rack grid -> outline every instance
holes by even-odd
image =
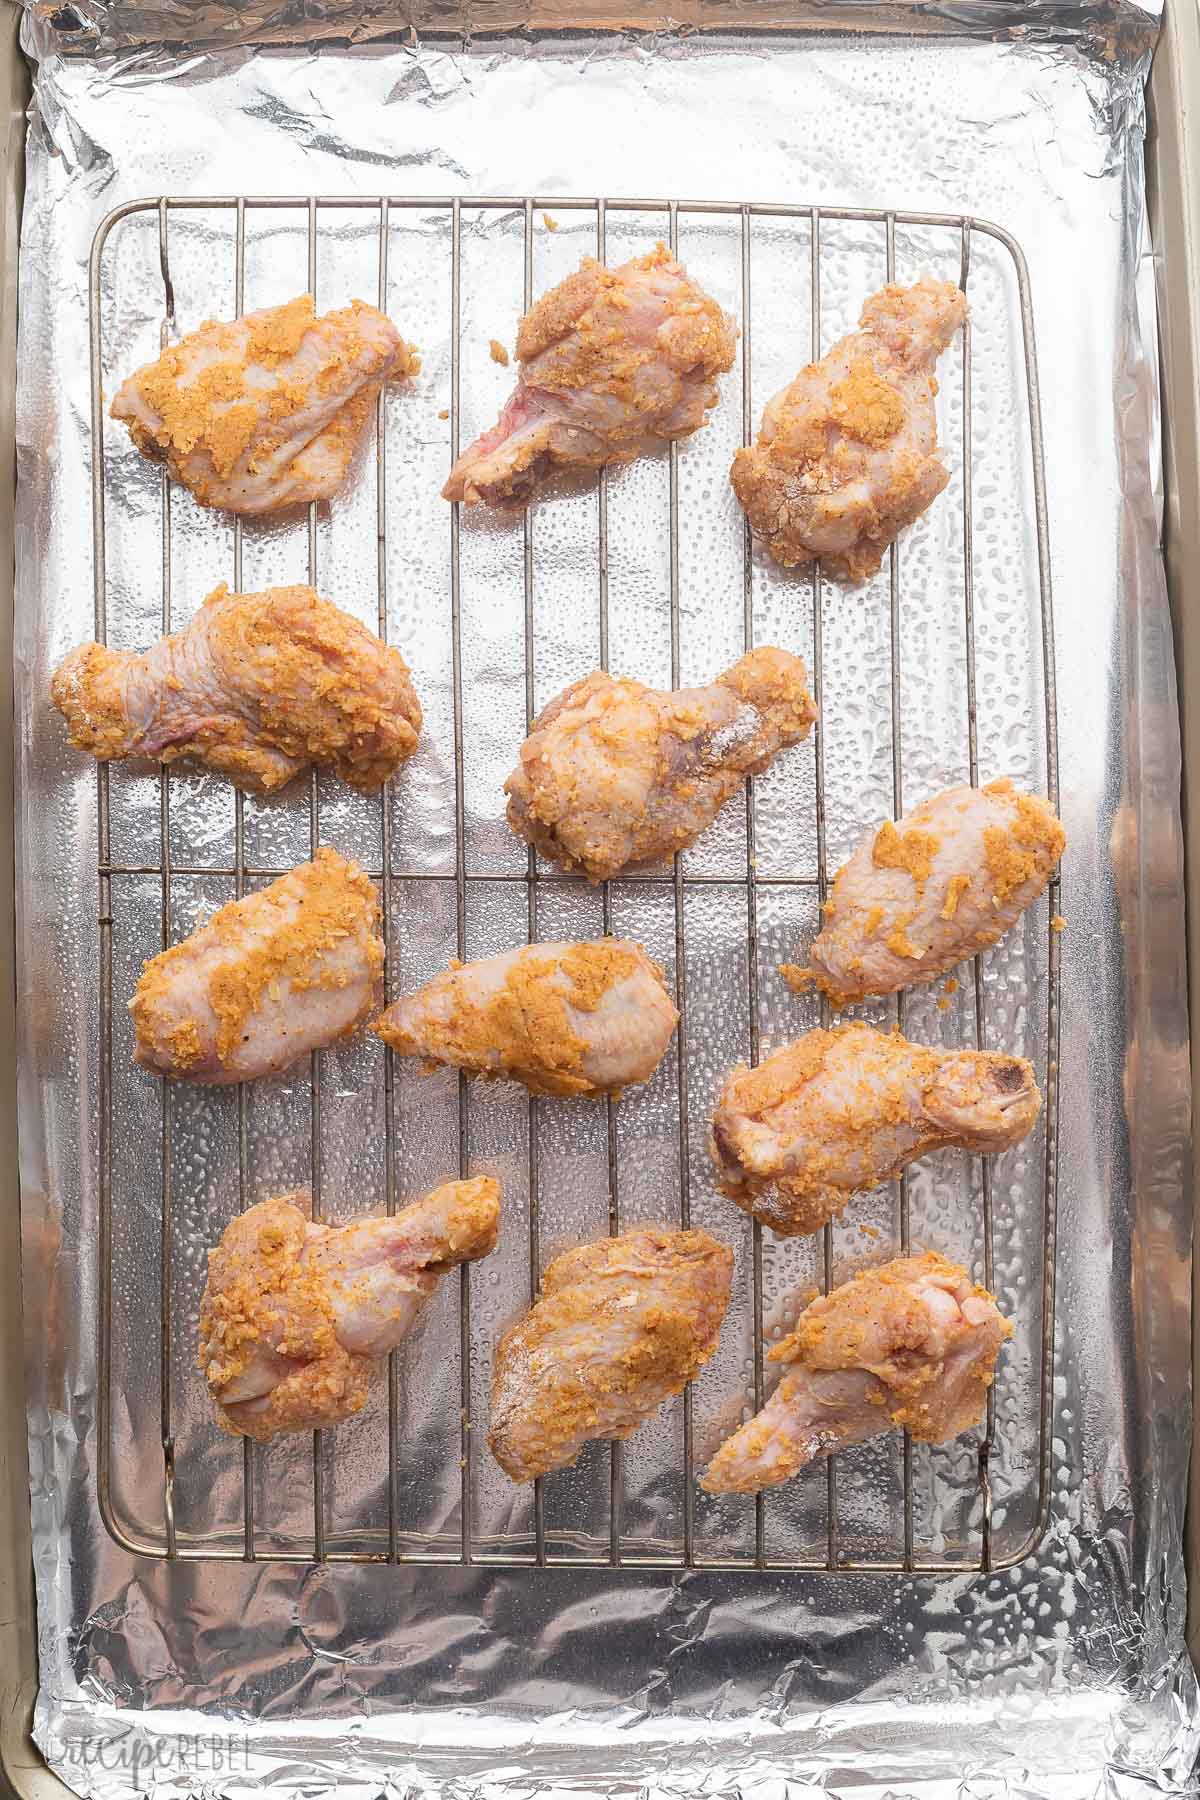
[[[459,1541],[406,1548],[400,1494],[402,1419],[395,1352],[388,1369],[388,1519],[375,1544],[327,1543],[325,1491],[330,1450],[324,1433],[312,1434],[312,1542],[298,1547],[263,1549],[255,1510],[254,1447],[244,1440],[241,1543],[205,1541],[176,1528],[172,1351],[173,1266],[172,1115],[166,1083],[160,1091],[161,1346],[158,1372],[162,1458],[161,1531],[126,1527],[113,1505],[113,922],[123,877],[158,878],[162,947],[171,940],[172,880],[191,875],[226,878],[239,898],[250,883],[285,872],[247,858],[243,796],[236,794],[233,863],[218,867],[172,854],[170,769],[160,771],[158,858],[117,861],[112,854],[109,769],[97,772],[100,961],[99,1160],[99,1504],[110,1534],[129,1551],[169,1559],[371,1561],[450,1565],[852,1570],[889,1573],[1001,1568],[1023,1560],[1046,1527],[1050,1479],[1058,1112],[1059,940],[1051,924],[1045,951],[1045,1146],[1039,1181],[1043,1262],[1036,1395],[1036,1488],[1033,1532],[994,1555],[991,1463],[997,1427],[992,1393],[977,1456],[978,1552],[958,1559],[925,1556],[913,1541],[913,1444],[903,1444],[903,1549],[896,1557],[855,1560],[840,1542],[837,1458],[827,1459],[824,1554],[781,1560],[768,1553],[764,1496],[754,1502],[753,1550],[745,1556],[710,1555],[696,1541],[692,1391],[682,1400],[683,1485],[679,1542],[657,1548],[624,1534],[624,1449],[611,1445],[607,1546],[564,1546],[545,1524],[545,1481],[536,1484],[531,1534],[512,1543],[477,1535],[472,1523],[473,1464],[478,1454],[470,1379],[472,1272],[460,1270],[461,1466]],[[1058,805],[1054,635],[1037,366],[1028,273],[1018,242],[1001,227],[976,218],[903,211],[711,201],[542,197],[196,197],[135,200],[113,211],[95,235],[90,264],[95,636],[105,642],[108,610],[102,320],[107,248],[122,221],[148,213],[157,223],[164,346],[176,330],[170,249],[172,223],[189,212],[228,212],[233,220],[235,310],[245,311],[247,218],[282,211],[306,223],[309,288],[315,292],[321,224],[329,208],[378,218],[378,305],[386,310],[390,225],[405,210],[445,215],[450,239],[450,450],[460,452],[463,214],[512,213],[522,222],[524,305],[534,298],[534,218],[543,211],[595,215],[595,255],[605,261],[614,216],[657,215],[672,251],[678,247],[680,219],[732,220],[741,246],[741,440],[752,441],[752,243],[756,220],[803,231],[809,241],[812,357],[822,345],[822,230],[835,220],[879,227],[884,237],[888,280],[895,277],[897,228],[930,227],[954,235],[960,283],[966,293],[977,236],[1002,246],[1016,278],[1036,543],[1045,768],[1051,802]],[[541,866],[531,849],[524,872],[476,874],[468,868],[464,766],[461,515],[457,504],[448,511],[454,746],[454,868],[394,869],[392,815],[381,803],[379,883],[387,944],[394,888],[404,881],[451,884],[458,955],[466,956],[468,893],[476,881],[523,884],[529,941],[538,937],[541,898],[564,878]],[[753,783],[745,794],[745,894],[750,1058],[760,1056],[760,886],[808,888],[823,903],[827,886],[825,733],[815,729],[815,876],[758,873]],[[962,350],[962,608],[970,781],[980,776],[976,658],[972,346],[968,323]],[[688,1041],[686,896],[695,888],[732,885],[729,877],[688,870],[678,855],[669,871],[636,877],[664,891],[673,910],[679,1043]],[[903,547],[892,546],[887,563],[893,806],[898,817],[905,806],[900,662]],[[669,450],[670,665],[673,686],[681,678],[680,449]],[[381,396],[375,453],[379,633],[387,637],[388,462]],[[528,1160],[529,1293],[536,1298],[541,1262],[539,1099],[529,1099]],[[528,726],[535,710],[535,541],[529,513],[523,524],[525,713]],[[609,477],[602,471],[596,485],[599,558],[596,579],[600,664],[609,660]],[[689,1223],[691,1142],[687,1056],[675,1064],[680,1222]],[[764,1396],[764,1270],[761,1226],[752,1230],[753,1402]],[[386,1201],[389,1213],[398,1205],[394,1058],[383,1060]],[[313,1217],[321,1217],[322,1054],[313,1053],[310,1072]],[[605,1102],[610,1231],[621,1229],[619,1150],[614,1101]],[[171,507],[166,474],[162,474],[162,631],[172,629]],[[991,1169],[982,1159],[982,1280],[995,1285],[994,1210]],[[819,703],[823,692],[823,582],[819,565],[812,573],[812,679]],[[249,1110],[244,1086],[237,1093],[238,1207],[249,1204]],[[471,1173],[471,1099],[467,1079],[458,1077],[458,1172]],[[753,547],[747,527],[743,547],[742,637],[747,650],[754,641]],[[989,1041],[983,962],[977,957],[970,976],[975,1043]],[[899,1183],[899,1248],[911,1247],[908,1174]],[[308,580],[318,580],[318,508],[308,511]],[[315,771],[309,789],[309,842],[321,842],[320,791]],[[832,1230],[825,1227],[820,1261],[827,1291],[835,1276]],[[235,521],[230,580],[241,588],[243,531]],[[612,887],[605,883],[601,900],[604,931],[613,929]],[[1050,890],[1049,914],[1058,911],[1058,880]],[[906,1008],[901,994],[894,1016],[903,1030]]]

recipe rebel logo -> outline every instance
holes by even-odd
[[[152,1737],[131,1730],[116,1737],[63,1738],[46,1746],[47,1761],[52,1768],[86,1779],[86,1790],[118,1796],[153,1794],[165,1780],[192,1790],[212,1780],[250,1774],[251,1747],[249,1737],[223,1733],[183,1733]]]

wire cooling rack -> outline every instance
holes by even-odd
[[[138,646],[184,622],[208,585],[305,578],[376,626],[426,648],[427,781],[372,802],[342,797],[322,776],[273,809],[185,772],[99,768],[99,1504],[110,1534],[129,1551],[161,1558],[884,1571],[996,1569],[1021,1561],[1045,1529],[1050,1477],[1058,1083],[1057,882],[1019,931],[955,985],[864,1009],[863,1017],[1035,1057],[1047,1100],[1042,1128],[1018,1157],[935,1157],[811,1243],[779,1244],[715,1196],[702,1134],[719,1074],[828,1015],[783,994],[774,962],[802,959],[830,874],[861,829],[958,777],[976,783],[1011,766],[1058,799],[1052,604],[1033,315],[1025,259],[1009,233],[982,220],[898,211],[637,199],[188,197],[135,200],[99,228],[90,260],[96,638]],[[644,1099],[588,1107],[415,1075],[376,1045],[314,1055],[303,1078],[201,1096],[130,1071],[124,1006],[139,964],[224,899],[243,894],[330,840],[360,855],[381,887],[391,995],[445,963],[527,937],[615,930],[645,937],[675,984],[679,1041]],[[310,1185],[315,1217],[399,1206],[448,1174],[497,1169],[505,1185],[502,1265],[461,1269],[360,1420],[268,1451],[222,1438],[212,1423],[193,1355],[204,1252],[233,1212],[286,1185],[284,1166]],[[794,627],[822,709],[810,747],[748,789],[711,836],[668,868],[589,893],[504,837],[487,734],[516,693],[526,726],[562,678],[597,663],[651,679],[635,653],[650,617],[662,681],[709,679],[722,663],[701,663],[711,633],[733,654]],[[337,537],[339,501],[278,527],[208,515],[135,456],[104,411],[116,379],[211,311],[228,316],[308,289],[335,305],[343,255],[351,284],[406,325],[426,276],[424,400],[381,397],[372,458],[354,479],[353,540]],[[587,252],[620,260],[663,238],[740,319],[739,367],[709,430],[660,459],[545,501],[510,529],[468,519],[436,497],[441,472],[493,411],[502,375],[477,344]],[[724,482],[730,445],[750,441],[767,395],[847,327],[872,286],[926,269],[952,275],[970,296],[973,321],[942,363],[941,429],[953,483],[864,591],[845,593],[813,571],[787,578],[759,559]],[[694,1480],[718,1437],[764,1397],[766,1350],[807,1292],[842,1279],[856,1252],[900,1252],[923,1241],[964,1256],[1019,1326],[980,1432],[936,1451],[896,1436],[829,1460],[770,1497],[706,1496]],[[698,1382],[628,1445],[589,1445],[578,1468],[514,1497],[481,1442],[497,1323],[537,1292],[547,1247],[650,1217],[705,1224],[739,1249],[738,1282],[720,1353]],[[444,675],[443,732],[427,700]]]

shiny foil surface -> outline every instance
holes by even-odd
[[[1188,1073],[1175,674],[1161,561],[1154,295],[1142,184],[1143,86],[1157,21],[1148,9],[999,6],[702,9],[679,20],[397,14],[382,8],[105,5],[29,8],[25,45],[38,60],[22,240],[17,607],[24,1281],[41,1673],[37,1742],[79,1794],[309,1792],[466,1796],[903,1794],[941,1800],[1191,1793],[1199,1709],[1183,1642],[1182,1506],[1189,1425]],[[50,670],[104,612],[110,644],[143,648],[235,570],[245,589],[307,579],[403,648],[426,714],[420,751],[380,803],[319,779],[317,835],[387,880],[390,991],[527,936],[594,936],[606,922],[601,893],[542,869],[531,918],[524,851],[504,826],[501,788],[531,711],[599,662],[658,685],[709,680],[754,637],[819,662],[822,743],[792,750],[669,873],[612,884],[608,918],[687,982],[684,1038],[646,1089],[614,1109],[471,1088],[461,1137],[457,1082],[386,1063],[373,1038],[322,1055],[317,1106],[307,1068],[237,1093],[162,1088],[132,1068],[126,1001],[142,961],[231,897],[239,843],[249,871],[307,857],[314,827],[307,784],[241,808],[215,776],[111,769],[104,874],[97,776],[47,703]],[[881,1438],[755,1503],[703,1495],[688,1481],[772,1373],[760,1356],[825,1276],[823,1241],[762,1239],[713,1187],[704,1134],[723,1071],[818,1021],[778,978],[817,929],[818,886],[870,824],[958,780],[976,770],[1044,788],[1054,774],[1041,623],[1052,596],[1063,863],[1056,976],[1048,895],[982,964],[984,1041],[1031,1057],[1058,1108],[983,1181],[978,1160],[944,1152],[850,1209],[827,1245],[834,1280],[909,1237],[986,1270],[1017,1329],[998,1374],[983,1496],[980,1431],[936,1450]],[[314,1180],[329,1220],[406,1202],[457,1169],[500,1176],[506,1217],[497,1255],[442,1288],[361,1415],[325,1436],[252,1452],[216,1431],[193,1357],[205,1252],[241,1204]],[[424,362],[419,380],[390,394],[345,492],[314,516],[234,528],[163,483],[110,420],[96,461],[90,371],[94,347],[103,398],[169,334],[235,311],[239,272],[247,308],[315,287],[320,308],[380,297]],[[687,267],[740,320],[740,356],[709,426],[677,452],[539,498],[527,528],[452,514],[437,494],[455,448],[492,421],[513,376],[491,358],[525,302],[600,248],[619,261],[675,231]],[[961,279],[965,245],[973,326],[938,368],[950,486],[862,589],[783,574],[747,545],[726,470],[769,395],[846,329],[888,273]],[[676,1219],[689,1216],[733,1245],[738,1272],[720,1349],[694,1386],[615,1456],[599,1443],[535,1497],[506,1483],[483,1442],[494,1342],[553,1253],[620,1224]],[[976,992],[966,971],[906,1001],[908,1034],[950,1046],[974,1041]]]

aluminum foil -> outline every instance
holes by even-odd
[[[39,58],[21,256],[17,671],[20,697],[21,1090],[25,1315],[42,1688],[36,1739],[51,1765],[81,1794],[275,1792],[1131,1797],[1189,1791],[1199,1741],[1179,1539],[1189,1419],[1188,1117],[1177,726],[1168,608],[1159,554],[1155,302],[1142,201],[1143,85],[1156,17],[1148,8],[857,7],[707,14],[716,29],[433,35],[437,27],[520,23],[306,6],[29,9],[26,46]],[[376,622],[381,517],[388,633],[411,660],[428,721],[420,755],[389,798],[391,979],[398,986],[431,973],[457,948],[449,512],[436,497],[451,447],[449,200],[462,197],[462,441],[491,417],[510,377],[488,358],[490,337],[510,338],[525,280],[521,205],[481,213],[466,196],[546,196],[532,220],[535,288],[595,246],[596,213],[555,212],[552,195],[774,202],[795,208],[895,208],[993,220],[1019,242],[1035,328],[1059,671],[1058,728],[1064,818],[1058,1240],[1047,1229],[1042,1138],[1000,1162],[993,1183],[995,1284],[1019,1328],[997,1389],[987,1575],[968,1567],[980,1554],[977,1439],[914,1454],[910,1526],[917,1558],[963,1562],[962,1573],[883,1572],[904,1548],[904,1468],[898,1440],[840,1460],[836,1555],[878,1568],[755,1568],[755,1509],[746,1503],[683,1503],[681,1406],[626,1449],[621,1546],[626,1556],[677,1559],[689,1515],[697,1554],[738,1566],[688,1570],[439,1566],[313,1560],[312,1452],[305,1441],[253,1462],[254,1562],[243,1547],[241,1451],[215,1432],[191,1364],[202,1257],[240,1199],[236,1097],[180,1093],[169,1102],[130,1068],[123,1002],[141,958],[159,946],[164,908],[157,874],[112,876],[113,1146],[111,1328],[103,1331],[98,1130],[102,1064],[95,773],[65,747],[46,684],[55,661],[93,628],[89,258],[100,221],[124,203],[163,196],[428,196],[429,205],[391,210],[386,299],[425,371],[413,391],[388,398],[382,510],[370,450],[310,546],[320,582],[340,602]],[[470,1542],[475,1554],[529,1555],[536,1521],[479,1443],[492,1345],[529,1288],[529,1133],[541,1171],[541,1257],[608,1226],[609,1178],[601,1116],[582,1105],[476,1093],[470,1103],[469,1160],[502,1175],[507,1229],[495,1264],[445,1289],[396,1362],[400,1435],[388,1469],[387,1392],[339,1431],[319,1502],[325,1551],[456,1557],[462,1544],[464,1396]],[[524,858],[501,824],[500,781],[537,706],[598,658],[599,515],[594,490],[552,496],[535,509],[527,624],[522,535],[469,520],[460,539],[463,843],[467,950],[479,954],[525,935]],[[706,1105],[723,1068],[747,1052],[746,820],[738,808],[688,857],[686,1101],[691,1153],[681,1174],[678,1064],[619,1112],[616,1170],[622,1219],[691,1216],[733,1242],[739,1287],[690,1421],[699,1457],[753,1391],[753,1241],[712,1190],[702,1146]],[[970,288],[979,768],[1045,780],[1032,402],[1012,251],[973,233]],[[969,769],[964,705],[962,346],[941,370],[949,491],[904,542],[896,678],[909,803]],[[329,1218],[370,1210],[386,1198],[378,1047],[358,1045],[325,1058],[319,1126],[304,1082],[270,1082],[249,1103],[246,1198],[312,1179]],[[110,642],[142,646],[233,573],[233,531],[176,492],[165,564],[159,478],[106,426],[104,573]],[[863,591],[822,597],[826,829],[831,867],[895,798],[887,571]],[[177,330],[230,312],[237,215],[215,208],[170,213],[166,291],[155,208],[114,225],[96,265],[103,383],[155,352],[168,307]],[[678,660],[684,680],[704,679],[743,647],[743,537],[725,484],[742,425],[741,371],[707,432],[679,454]],[[752,414],[809,354],[811,228],[802,218],[755,220],[747,265],[737,215],[678,215],[683,256],[740,319],[749,270]],[[815,769],[811,744],[761,783],[754,803],[763,1048],[814,1021],[773,973],[815,927]],[[175,869],[165,928],[177,936],[227,895],[234,842],[231,794],[223,783],[175,774],[165,817],[157,780],[113,771],[110,862],[154,870],[165,828]],[[671,673],[670,472],[651,461],[608,484],[609,657],[612,666],[664,683]],[[1049,1060],[1046,903],[986,962],[988,1041]],[[450,1083],[397,1071],[394,1181],[402,1197],[446,1176],[459,1152]],[[979,1170],[952,1156],[932,1158],[910,1184],[912,1233],[981,1265]],[[612,1465],[594,1445],[576,1475],[546,1484],[543,1529],[555,1554],[583,1562],[608,1547]],[[821,227],[820,330],[824,344],[886,273],[886,230],[855,220]],[[324,208],[318,218],[317,299],[374,298],[379,213]],[[248,210],[244,286],[249,306],[308,284],[307,213]],[[757,638],[813,653],[813,585],[753,560],[750,593]],[[824,1471],[763,1512],[767,1557],[820,1563],[830,1549]],[[245,807],[246,862],[276,867],[307,854],[310,820],[304,795]],[[306,577],[303,522],[246,529],[242,586]],[[381,867],[380,808],[320,784],[322,839]],[[670,886],[619,884],[612,917],[675,969]],[[818,1247],[763,1247],[769,1333],[820,1276]],[[835,1274],[895,1243],[899,1198],[891,1189],[837,1227]],[[897,226],[896,273],[959,275],[961,234]],[[971,1027],[968,992],[914,997],[908,1029],[950,1044]],[[573,884],[541,888],[543,933],[595,931],[599,899]],[[631,252],[663,232],[663,216],[612,209],[608,251]],[[1044,1270],[1053,1255],[1057,1292],[1040,1453]]]

